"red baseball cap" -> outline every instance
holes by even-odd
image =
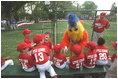
[[[90,41],[88,43],[87,42],[85,46],[90,49],[95,49],[96,48],[96,44],[94,42]]]
[[[65,47],[64,42],[62,40],[61,42],[57,43],[61,45],[61,47]]]
[[[39,35],[41,34],[36,34],[33,39],[34,44],[35,43],[39,43],[46,35],[47,34]]]
[[[1,58],[1,64],[4,64],[7,59],[6,59],[2,57]]]
[[[75,44],[75,45],[72,46],[72,50],[71,50],[75,55],[79,55],[81,52],[82,51],[80,46]]]
[[[30,45],[26,44],[28,43],[23,42],[17,45],[17,51],[21,51],[26,48],[30,48]]]
[[[117,42],[111,42],[111,43],[115,49],[116,47],[117,49]]]
[[[101,14],[100,12],[100,17],[105,17],[106,15],[105,11],[104,13],[103,11]]]
[[[23,35],[28,34],[33,31],[26,29],[22,31],[22,33]]]
[[[54,52],[55,54],[59,54],[61,51],[63,47],[60,43],[55,45],[54,46]]]

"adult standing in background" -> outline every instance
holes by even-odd
[[[106,13],[102,12],[101,14],[100,12],[100,18],[95,20],[92,25],[93,30],[94,32],[93,31],[93,36],[92,41],[96,43],[98,39],[98,38],[103,37],[103,34],[104,30],[109,28],[110,26],[110,24],[108,20],[106,18],[105,20]]]
[[[11,22],[11,26],[10,26],[12,30],[16,30],[17,28],[17,24],[16,26],[17,22],[15,19],[12,19]]]
[[[1,27],[2,25],[1,29],[3,30],[6,30],[7,28],[7,21],[8,20],[5,19],[1,20]]]

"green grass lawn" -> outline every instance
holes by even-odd
[[[1,31],[1,56],[5,57],[9,57],[12,58],[16,65],[17,64],[19,63],[17,58],[19,53],[19,52],[16,51],[16,48],[17,44],[18,44],[23,41],[24,37],[22,34],[22,30],[18,30],[14,31]],[[113,55],[111,54],[115,51],[114,50],[111,44],[109,43],[112,41],[116,41],[117,39],[117,26],[116,22],[111,22],[111,27],[109,29],[105,30],[104,34],[105,40],[106,38],[106,42],[105,46],[106,45],[109,47],[110,51],[110,55]],[[42,28],[52,28],[51,23],[34,23],[33,25],[29,25],[19,28],[22,29],[34,29],[32,30],[33,32],[31,34],[31,40],[35,34],[41,34],[47,31],[52,32],[52,30],[51,29],[39,30]],[[59,22],[57,23],[56,38],[56,43],[60,42],[62,39],[63,32],[64,32],[67,27],[67,22]],[[85,22],[84,26],[87,31],[88,31],[89,35],[89,42],[91,39],[92,31],[91,24],[92,26],[92,22]],[[51,39],[52,41],[52,37],[51,35]]]

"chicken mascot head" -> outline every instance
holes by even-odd
[[[74,27],[75,32],[78,28],[77,23],[79,20],[79,18],[74,14],[70,14],[67,16],[69,27],[69,31],[72,31],[72,27]]]

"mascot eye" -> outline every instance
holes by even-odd
[[[69,31],[72,32],[72,28],[73,27],[69,26]]]
[[[73,29],[69,28],[69,31],[72,32],[72,30]]]
[[[77,31],[78,30],[78,26],[76,25],[75,27],[75,31]]]

